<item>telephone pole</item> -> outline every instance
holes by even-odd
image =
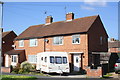
[[[2,77],[2,72],[1,70],[2,58],[3,60],[2,55],[2,32],[3,20],[3,5],[4,3],[0,1],[0,80]]]

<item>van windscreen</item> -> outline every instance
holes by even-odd
[[[58,64],[62,64],[62,58],[60,57],[55,57],[55,63]]]

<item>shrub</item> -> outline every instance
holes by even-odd
[[[20,64],[22,65],[20,67],[26,72],[31,72],[29,71],[33,70],[32,64],[31,64],[26,61]]]
[[[24,73],[24,69],[22,68],[20,68],[18,72],[20,74]]]
[[[20,64],[18,63],[16,67],[14,67],[12,72],[18,74],[20,68]]]

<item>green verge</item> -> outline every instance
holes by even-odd
[[[22,76],[10,75],[2,75],[2,80],[36,80],[38,78],[31,76]]]

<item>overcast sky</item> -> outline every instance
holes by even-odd
[[[54,20],[54,22],[58,21],[62,21],[65,20],[65,14],[69,12],[73,12],[75,14],[75,18],[77,18],[89,16],[97,15],[99,14],[101,18],[107,32],[110,38],[113,37],[117,39],[118,37],[118,2],[5,2],[4,5],[3,9],[4,9],[3,25],[4,31],[8,31],[12,30],[16,32],[18,35],[24,31],[27,28],[32,25],[44,24],[45,22],[45,18],[50,15],[53,16]],[[46,12],[47,12],[47,14],[43,14]],[[66,10],[65,8],[66,5]],[[88,0],[84,0],[86,1]]]

